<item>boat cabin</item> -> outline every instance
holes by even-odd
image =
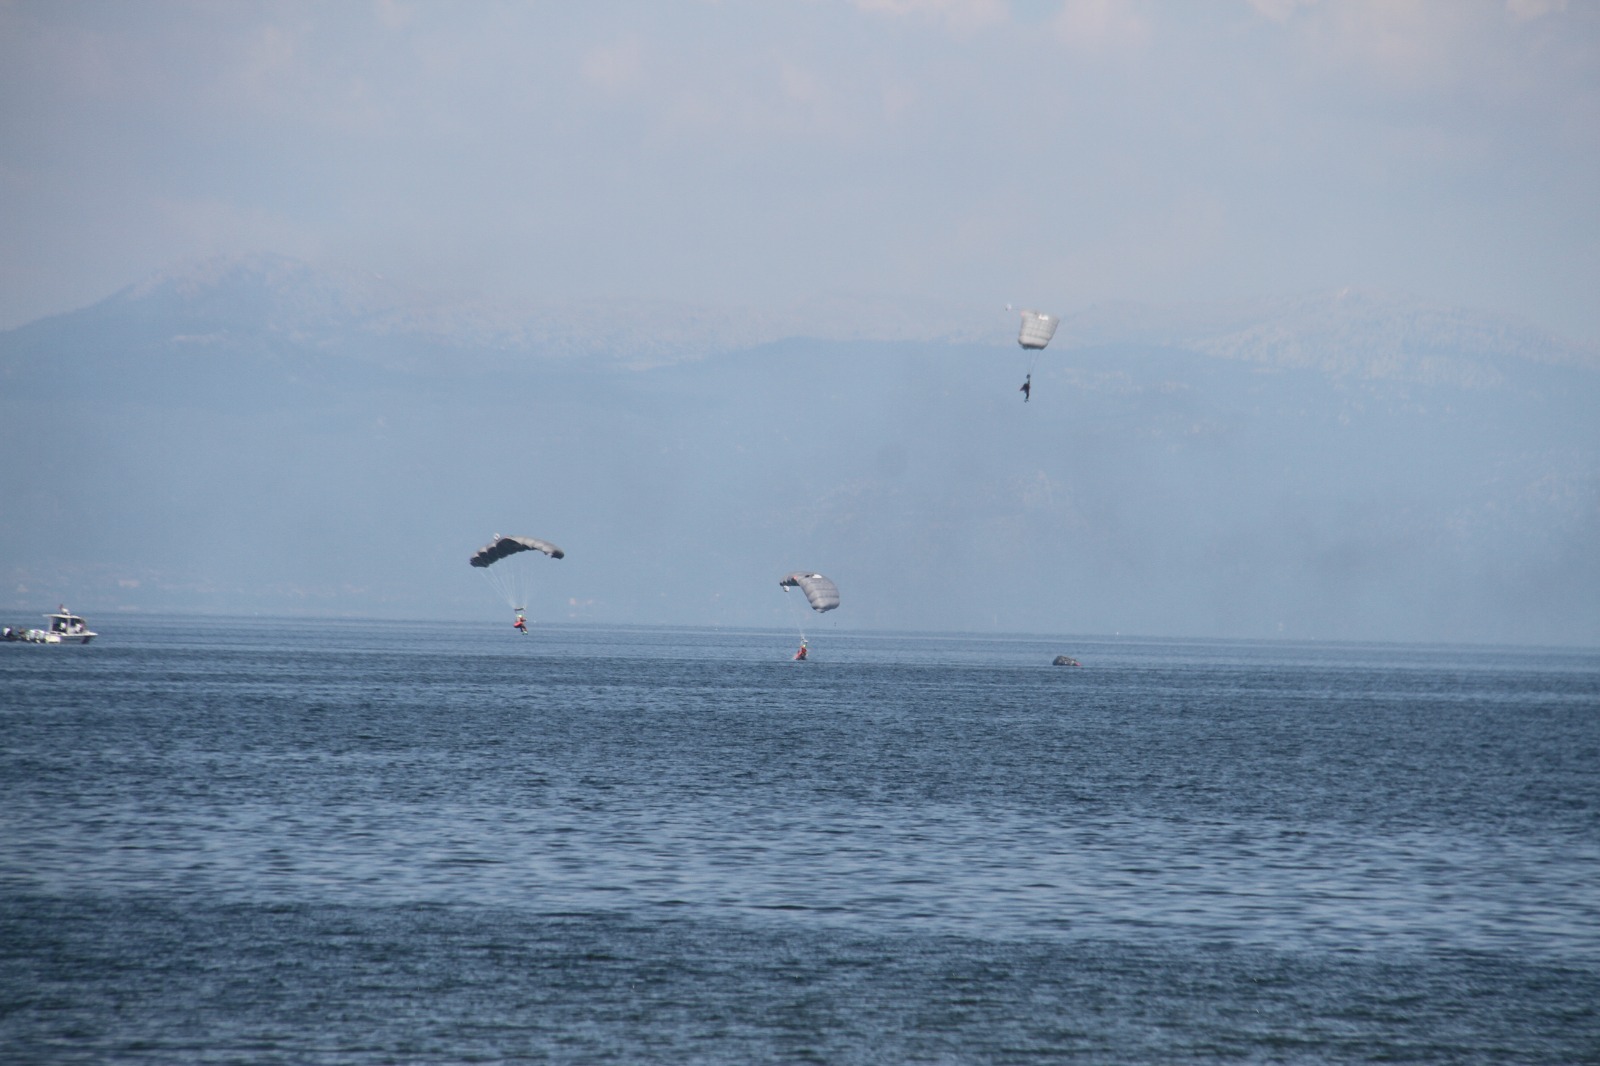
[[[47,633],[63,641],[75,641],[87,643],[97,634],[90,630],[84,618],[68,612],[63,605],[57,612],[45,616],[49,621]]]

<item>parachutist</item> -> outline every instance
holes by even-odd
[[[565,553],[557,546],[546,541],[524,536],[497,536],[469,559],[471,567],[481,570],[489,583],[515,616],[514,626],[523,636],[527,634],[525,613],[529,602],[528,589],[532,573],[528,560],[544,557],[562,559]]]
[[[1021,324],[1018,336],[1018,343],[1023,349],[1035,352],[1039,352],[1047,346],[1053,336],[1060,321],[1057,316],[1031,310],[1022,310],[1021,315]],[[1031,399],[1031,367],[1036,364],[1030,362],[1027,376],[1019,391],[1023,392],[1025,404]]]
[[[834,582],[820,573],[794,572],[784,577],[779,583],[783,589],[798,588],[803,591],[812,609],[820,614],[837,608],[840,602],[839,591]],[[797,627],[801,640],[800,647],[792,657],[794,661],[805,661],[807,657],[807,643],[803,633],[803,627]]]

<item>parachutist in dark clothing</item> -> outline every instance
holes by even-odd
[[[1020,389],[1024,394],[1024,402],[1028,402],[1031,396],[1031,372],[1026,377],[1024,382]]]

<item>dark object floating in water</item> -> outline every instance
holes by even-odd
[[[1082,665],[1079,661],[1072,657],[1065,655],[1057,655],[1053,661],[1052,665],[1059,666],[1069,666],[1078,667]]]

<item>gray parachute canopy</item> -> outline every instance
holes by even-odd
[[[564,558],[564,552],[553,544],[533,538],[517,536],[502,537],[497,534],[493,541],[476,552],[470,559],[471,566],[482,568],[487,567],[508,557],[524,551],[539,551],[552,558],[559,559]]]
[[[1021,315],[1021,325],[1018,338],[1019,345],[1025,349],[1044,349],[1053,336],[1059,321],[1057,316],[1030,310],[1022,310]]]
[[[804,592],[812,608],[818,612],[824,612],[838,607],[840,602],[839,591],[833,581],[818,573],[795,572],[788,575],[780,581],[780,586],[787,588],[798,587]]]

